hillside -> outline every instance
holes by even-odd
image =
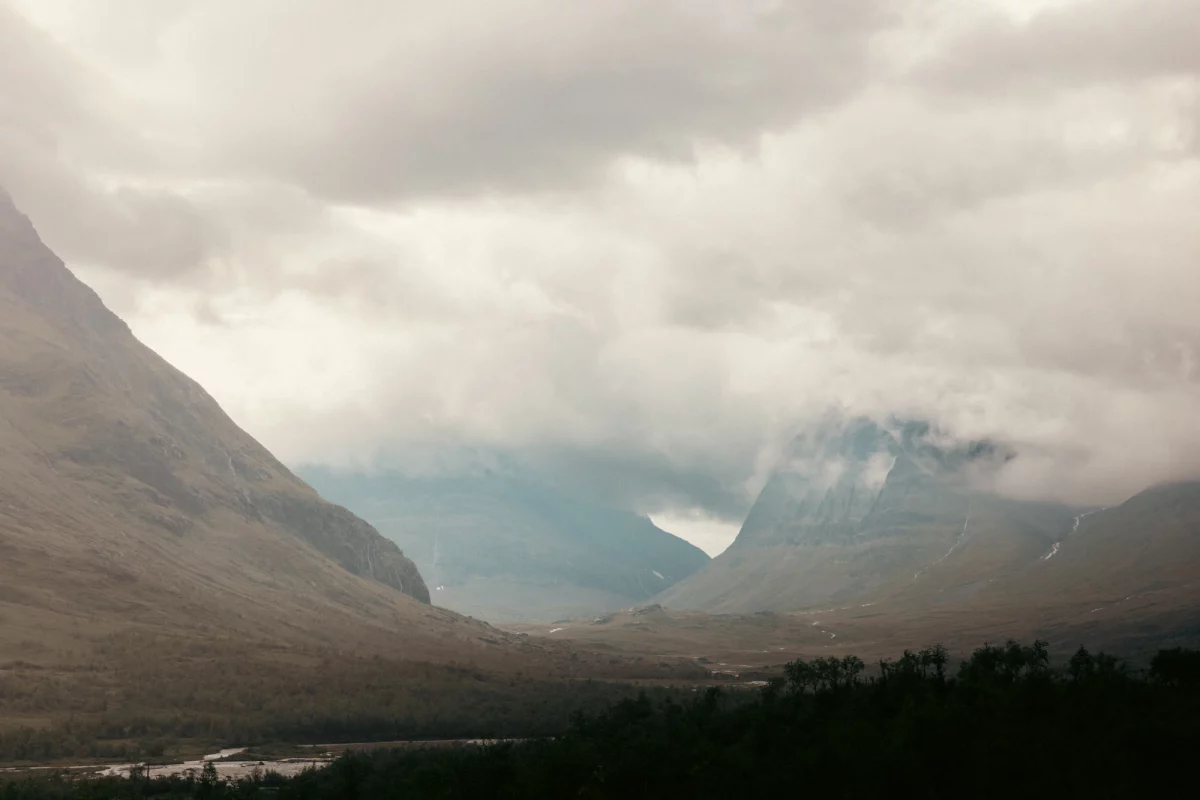
[[[656,527],[650,520],[626,511],[591,502],[526,475],[484,471],[437,477],[350,474],[310,468],[301,473],[326,496],[356,511],[403,548],[429,579],[435,604],[490,621],[547,620],[595,614],[640,603],[708,564],[708,556],[696,547]]]
[[[736,615],[762,611],[795,612],[785,619],[807,619],[830,637],[824,649],[866,652],[937,641],[962,649],[1004,636],[1039,636],[1062,648],[1105,643],[1131,653],[1200,641],[1200,616],[1193,603],[1200,580],[1200,482],[1155,486],[1112,508],[1077,508],[1009,499],[987,491],[987,472],[1009,456],[986,442],[945,448],[927,425],[912,423],[887,428],[859,419],[798,440],[783,466],[770,478],[732,546],[705,569],[657,596],[656,601],[672,609]],[[591,645],[625,641],[618,627],[611,624],[585,630],[572,626],[569,636]],[[696,639],[710,650],[716,644],[707,630]],[[720,624],[691,620],[694,632]],[[787,634],[789,648],[806,638]]]
[[[1070,616],[1086,637],[1102,637],[1105,630],[1136,625],[1143,638],[1182,636],[1188,641],[1200,640],[1200,615],[1194,602],[1200,587],[1200,482],[1183,482],[1149,488],[1115,507],[1096,510],[1084,516],[1048,552],[1009,579],[992,583],[966,608],[1057,609]]]
[[[18,212],[7,195],[0,195],[0,554],[0,616],[6,623],[0,655],[12,655],[15,641],[77,640],[81,623],[98,634],[139,624],[178,632],[219,621],[222,634],[326,644],[371,640],[402,623],[406,645],[443,640],[442,627],[468,634],[465,621],[428,606],[429,593],[417,568],[396,545],[345,509],[326,502],[230,420],[204,390],[136,340],[127,327],[42,244],[31,222]]]
[[[552,636],[574,646],[622,654],[664,654],[696,660],[717,673],[744,680],[778,669],[788,659],[815,654],[877,658],[910,648],[940,643],[959,656],[989,641],[1044,639],[1058,658],[1067,658],[1080,646],[1105,649],[1142,663],[1161,648],[1200,646],[1200,608],[1195,604],[1200,580],[1200,482],[1185,482],[1149,488],[1116,507],[1078,513],[1057,540],[1038,551],[999,547],[1016,535],[1012,526],[979,531],[974,544],[989,546],[973,552],[971,539],[917,576],[900,574],[892,591],[826,601],[794,612],[717,613],[647,606],[601,617],[546,626],[514,626],[514,630]],[[776,581],[776,598],[788,590],[788,579],[794,574],[807,577],[823,567],[843,581],[850,548],[831,545],[832,553],[806,571],[802,558],[817,548],[796,546],[797,573],[771,572],[759,561],[761,571]],[[739,576],[736,561],[725,564],[716,576],[731,582],[724,588],[703,571],[678,588],[710,578],[714,589],[744,598],[756,596],[755,576]],[[993,520],[1010,519],[997,514],[1006,507],[1002,503],[988,513]],[[777,545],[763,549],[781,559],[785,547]]]
[[[169,749],[207,744],[321,737],[500,735],[562,725],[572,711],[626,691],[616,684],[579,688],[572,679],[693,677],[704,670],[669,659],[614,658],[504,632],[433,605],[417,566],[393,543],[346,509],[325,501],[229,419],[203,389],[144,346],[44,244],[6,195],[0,195],[0,760],[154,757]]]
[[[1070,528],[1078,510],[1052,504],[1019,502],[986,491],[987,472],[1008,456],[986,442],[950,448],[936,445],[936,433],[922,423],[908,423],[889,430],[863,419],[797,439],[786,463],[770,477],[731,547],[701,572],[660,594],[657,601],[672,607],[724,612],[787,611],[832,605],[865,604],[902,593],[944,594],[948,589],[956,599],[1044,555]]]

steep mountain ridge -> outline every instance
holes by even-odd
[[[875,507],[886,479],[895,472],[897,476],[914,465],[891,435],[873,425],[853,424],[838,436],[820,431],[811,441],[798,441],[793,444],[790,464],[772,474],[745,520],[735,543],[741,546],[810,543],[845,539],[853,536]]]
[[[434,584],[434,603],[492,621],[553,619],[599,613],[640,603],[707,564],[708,556],[691,544],[656,527],[648,518],[587,500],[529,475],[518,472],[466,471],[435,477],[416,477],[385,473],[369,475],[308,468],[301,472],[323,494],[354,509],[404,548]]]
[[[770,477],[732,546],[704,570],[660,594],[657,599],[667,606],[724,612],[789,611],[829,604],[869,604],[900,593],[936,593],[974,591],[973,581],[987,581],[1043,554],[1070,524],[1076,510],[1054,504],[1018,502],[989,493],[982,478],[1009,455],[988,442],[939,445],[937,433],[923,422],[903,422],[885,427],[863,418],[797,439],[784,465]]]
[[[427,606],[429,593],[416,567],[396,545],[345,509],[326,502],[231,421],[204,390],[135,339],[127,326],[42,243],[30,221],[0,192],[0,552],[0,618],[11,619],[14,627],[45,631],[87,620],[97,624],[142,623],[184,627],[219,617],[231,633],[241,630],[312,641],[367,640],[404,619],[411,639],[441,638],[438,628],[458,629],[466,621]]]

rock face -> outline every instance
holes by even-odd
[[[749,514],[734,544],[705,570],[659,595],[662,603],[674,607],[724,611],[795,610],[823,605],[863,603],[902,592],[915,592],[976,591],[976,582],[989,580],[1047,552],[1061,532],[1069,529],[1076,511],[1064,506],[1008,500],[980,488],[988,471],[1009,456],[987,442],[947,448],[928,424],[911,422],[884,427],[865,419],[833,425],[797,440],[784,464],[772,475]]]
[[[24,597],[28,606],[65,614],[88,601],[126,610],[128,618],[167,619],[188,605],[197,614],[236,606],[235,619],[262,614],[289,617],[353,609],[397,608],[395,597],[428,603],[429,594],[416,567],[395,545],[345,509],[327,503],[229,419],[201,387],[138,342],[124,323],[41,242],[32,224],[0,193],[0,551],[0,581],[9,597]]]
[[[650,519],[574,496],[527,475],[482,471],[438,477],[373,476],[308,469],[301,473],[325,495],[373,521],[383,533],[399,543],[431,581],[435,604],[490,621],[547,620],[585,616],[638,604],[708,564],[708,557],[702,550],[654,526]]]
[[[260,496],[251,503],[250,512],[296,532],[319,551],[355,575],[366,577],[392,587],[424,603],[430,603],[430,593],[415,563],[405,556],[395,543],[379,534],[373,527],[347,510],[314,496],[298,497],[286,491]]]

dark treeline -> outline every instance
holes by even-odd
[[[549,736],[563,731],[577,712],[599,712],[621,699],[648,692],[655,697],[678,695],[682,690],[665,688],[640,689],[631,685],[592,680],[575,681],[513,680],[480,673],[476,677],[455,675],[453,680],[415,682],[409,690],[389,696],[368,683],[348,688],[341,705],[326,687],[320,694],[286,706],[287,694],[264,687],[272,699],[265,709],[262,704],[213,712],[180,712],[165,715],[159,708],[114,707],[95,718],[81,716],[42,728],[22,726],[0,732],[0,761],[9,764],[94,761],[160,761],[178,758],[182,752],[208,749],[226,741],[251,746],[276,743],[317,744],[333,742],[476,738],[521,738]],[[381,692],[377,704],[369,702],[374,691]]]
[[[278,798],[291,800],[421,798],[717,798],[818,796],[825,797],[1144,797],[1174,788],[1193,792],[1197,783],[1191,759],[1200,736],[1200,651],[1160,651],[1146,672],[1134,672],[1118,659],[1081,650],[1064,666],[1052,670],[1044,644],[1010,644],[983,647],[952,671],[945,650],[935,647],[880,663],[877,676],[865,677],[865,664],[855,657],[797,661],[755,695],[708,689],[687,702],[640,697],[623,701],[594,716],[578,715],[564,734],[547,740],[458,750],[397,750],[346,754],[326,769],[285,780],[272,775],[225,785],[203,776],[186,780],[87,780],[55,778],[7,786],[0,795],[3,800],[66,798]]]

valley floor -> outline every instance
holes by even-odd
[[[1045,638],[1054,656],[1063,658],[1083,643],[1140,662],[1161,647],[1196,646],[1200,625],[1184,586],[1098,601],[1092,598],[1048,608],[1025,605],[981,609],[962,604],[904,609],[871,602],[785,614],[716,615],[646,606],[588,620],[510,626],[507,631],[476,624],[469,638],[449,638],[464,628],[446,628],[441,651],[420,640],[406,659],[401,636],[385,647],[317,647],[274,641],[139,629],[101,634],[91,641],[34,650],[11,642],[8,659],[0,664],[0,762],[9,765],[125,763],[135,762],[182,763],[224,746],[261,746],[274,742],[309,743],[553,736],[566,728],[575,712],[594,712],[645,690],[657,698],[689,696],[706,685],[753,686],[779,674],[784,664],[800,658],[855,655],[872,664],[881,657],[940,642],[957,658],[991,640]]]
[[[1174,650],[1157,653],[1147,670],[1134,670],[1116,658],[1079,650],[1066,663],[1053,664],[1043,641],[1027,646],[1013,642],[978,649],[953,669],[945,651],[934,647],[881,662],[879,673],[863,679],[864,661],[853,656],[792,662],[760,691],[732,693],[714,689],[681,698],[637,696],[574,720],[554,736],[508,743],[468,743],[455,747],[381,747],[345,753],[325,767],[291,775],[254,771],[247,777],[223,779],[215,767],[192,774],[153,778],[47,776],[10,781],[2,790],[6,800],[115,800],[122,798],[250,798],[372,800],[428,798],[713,798],[794,796],[798,786],[823,797],[961,797],[966,786],[973,796],[1137,797],[1171,795],[1186,787],[1188,757],[1200,732],[1200,651]]]
[[[1015,602],[1006,606],[980,607],[965,603],[889,605],[886,600],[788,613],[720,614],[677,610],[651,605],[583,620],[505,625],[508,630],[561,642],[576,648],[627,656],[692,660],[718,675],[743,676],[771,669],[797,658],[854,654],[869,660],[938,643],[957,656],[965,656],[981,645],[1011,638],[1039,638],[1047,640],[1053,653],[1064,657],[1083,644],[1101,647],[1138,662],[1163,647],[1200,645],[1200,613],[1190,601],[1192,586],[1147,591],[1133,596],[1089,597],[1049,606]]]

